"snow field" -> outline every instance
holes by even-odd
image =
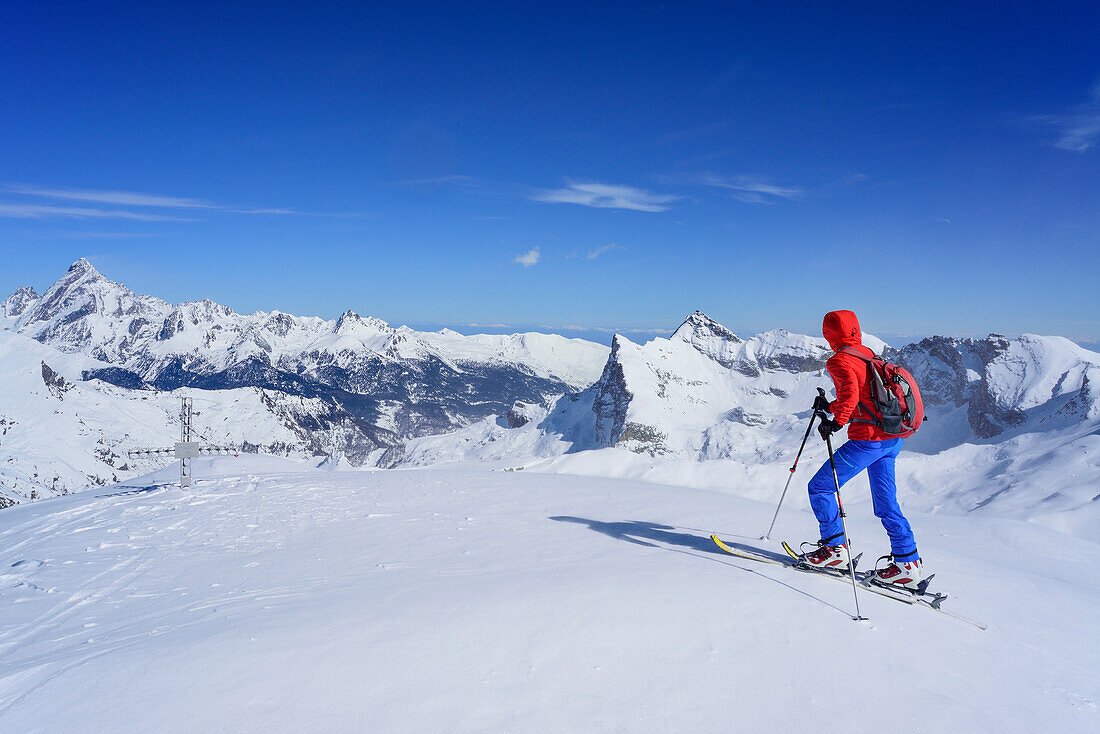
[[[1093,630],[1100,590],[1088,572],[1100,561],[1097,545],[1023,522],[915,514],[910,517],[927,563],[954,610],[990,623],[984,633],[942,615],[864,593],[859,600],[869,624],[853,623],[850,586],[728,556],[711,546],[709,532],[752,546],[775,507],[719,492],[615,479],[486,470],[474,467],[397,471],[309,471],[291,462],[244,455],[196,461],[196,484],[186,492],[170,484],[175,467],[129,483],[12,508],[0,515],[0,731],[329,732],[667,732],[720,730],[834,731],[1087,732],[1099,727],[1100,644]],[[850,507],[849,530],[867,560],[887,550],[886,538],[866,505]],[[773,538],[815,538],[813,517],[793,504],[782,513]],[[919,713],[883,713],[873,702],[900,697]]]

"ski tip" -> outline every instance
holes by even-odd
[[[720,548],[724,551],[733,555],[737,555],[735,551],[724,543],[716,534],[711,534],[710,537],[713,542]]]

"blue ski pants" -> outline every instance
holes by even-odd
[[[904,442],[899,438],[879,441],[848,440],[834,452],[837,477],[841,487],[866,468],[870,483],[874,513],[880,520],[890,539],[892,553],[896,561],[902,562],[916,560],[919,556],[911,528],[896,499],[895,460]],[[833,545],[839,544],[844,536],[830,463],[827,459],[810,481],[808,487],[810,503],[820,527],[821,538]]]

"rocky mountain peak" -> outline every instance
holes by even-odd
[[[5,299],[0,305],[0,317],[16,318],[22,315],[27,308],[40,298],[39,294],[32,287],[24,286],[19,288]]]
[[[126,290],[122,284],[111,281],[104,276],[85,258],[81,258],[72,264],[64,276],[54,283],[44,296],[49,297],[53,291],[71,292],[76,291],[84,291],[93,286],[105,284]]]
[[[702,312],[697,310],[686,319],[670,338],[671,342],[679,341],[689,344],[696,350],[705,356],[728,368],[732,367],[743,355],[744,341],[726,327],[715,321]]]
[[[359,315],[354,311],[349,309],[340,316],[333,330],[334,334],[347,334],[365,330],[387,332],[392,331],[392,328],[386,322],[374,317],[363,317]]]
[[[67,273],[75,273],[81,275],[93,275],[102,277],[90,262],[86,259],[81,257],[70,266]]]
[[[106,301],[132,300],[133,294],[120,284],[112,282],[100,274],[88,260],[81,258],[72,264],[66,274],[52,284],[43,296],[35,301],[32,308],[27,308],[20,320],[20,329],[29,324],[63,318],[69,323],[99,311]]]
[[[149,296],[138,296],[121,284],[110,280],[99,273],[88,260],[81,258],[39,298],[29,304],[12,327],[16,331],[44,343],[55,344],[67,351],[80,351],[102,361],[122,361],[122,356],[145,329],[159,328],[172,307],[165,302]]]
[[[709,340],[716,339],[727,340],[733,343],[740,343],[742,340],[730,330],[711,318],[701,311],[696,310],[693,314],[689,315],[675,332],[673,337],[696,345],[701,340]]]

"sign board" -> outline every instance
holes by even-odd
[[[174,454],[176,458],[185,459],[196,458],[200,456],[200,444],[197,442],[177,442],[175,446]]]

